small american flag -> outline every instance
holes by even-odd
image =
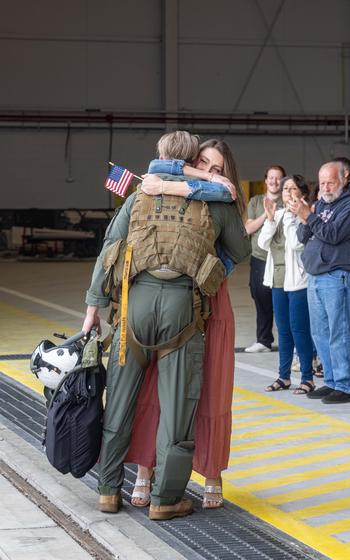
[[[104,186],[109,190],[114,193],[124,198],[127,190],[134,176],[134,174],[124,168],[114,164],[110,171],[107,179]]]

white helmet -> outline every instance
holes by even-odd
[[[81,363],[82,346],[76,343],[72,343],[70,338],[63,345],[57,346],[48,340],[42,341],[35,349],[32,355],[30,363],[30,369],[47,388],[55,389],[65,374],[69,372]]]

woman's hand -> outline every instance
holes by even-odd
[[[273,221],[274,219],[277,206],[276,202],[266,197],[264,199],[264,207],[267,218],[269,221]]]
[[[307,219],[308,217],[311,213],[312,212],[308,205],[308,203],[303,199],[295,199],[295,200],[289,203],[290,209],[290,210],[294,215],[298,216],[301,222],[305,224],[307,223]]]
[[[233,200],[236,200],[237,196],[236,188],[234,184],[232,184],[230,180],[225,177],[218,174],[214,174],[210,173],[210,182],[220,183],[221,184],[225,186],[230,192]]]
[[[296,216],[296,208],[298,204],[300,199],[296,198],[292,198],[287,202],[286,206],[286,210],[290,212],[295,216]]]
[[[151,174],[146,174],[142,175],[143,180],[141,184],[141,191],[149,195],[156,195],[163,194],[163,180],[159,177],[157,175]]]
[[[94,326],[99,335],[101,332],[100,318],[98,314],[98,307],[94,306],[88,306],[86,314],[82,328],[82,331],[86,334],[90,333],[91,330]]]

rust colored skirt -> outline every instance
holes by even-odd
[[[234,319],[226,280],[222,285],[216,296],[210,299],[212,313],[206,327],[206,340],[202,390],[196,417],[195,448],[193,463],[193,469],[207,478],[218,478],[222,470],[227,468],[229,458],[232,421],[231,414],[233,387],[234,363],[234,340],[235,332]],[[140,464],[149,468],[154,467],[156,460],[156,438],[159,416],[159,405],[157,387],[157,365],[154,361],[147,369],[137,403],[131,443],[125,462]]]

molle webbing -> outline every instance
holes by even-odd
[[[157,270],[164,264],[170,269],[194,278],[204,260],[208,254],[215,255],[214,243],[215,239],[215,233],[212,221],[206,203],[198,201],[185,202],[183,198],[168,195],[161,197],[152,197],[139,192],[135,200],[130,219],[129,233],[127,242],[133,246],[133,265],[131,276],[145,270]]]

